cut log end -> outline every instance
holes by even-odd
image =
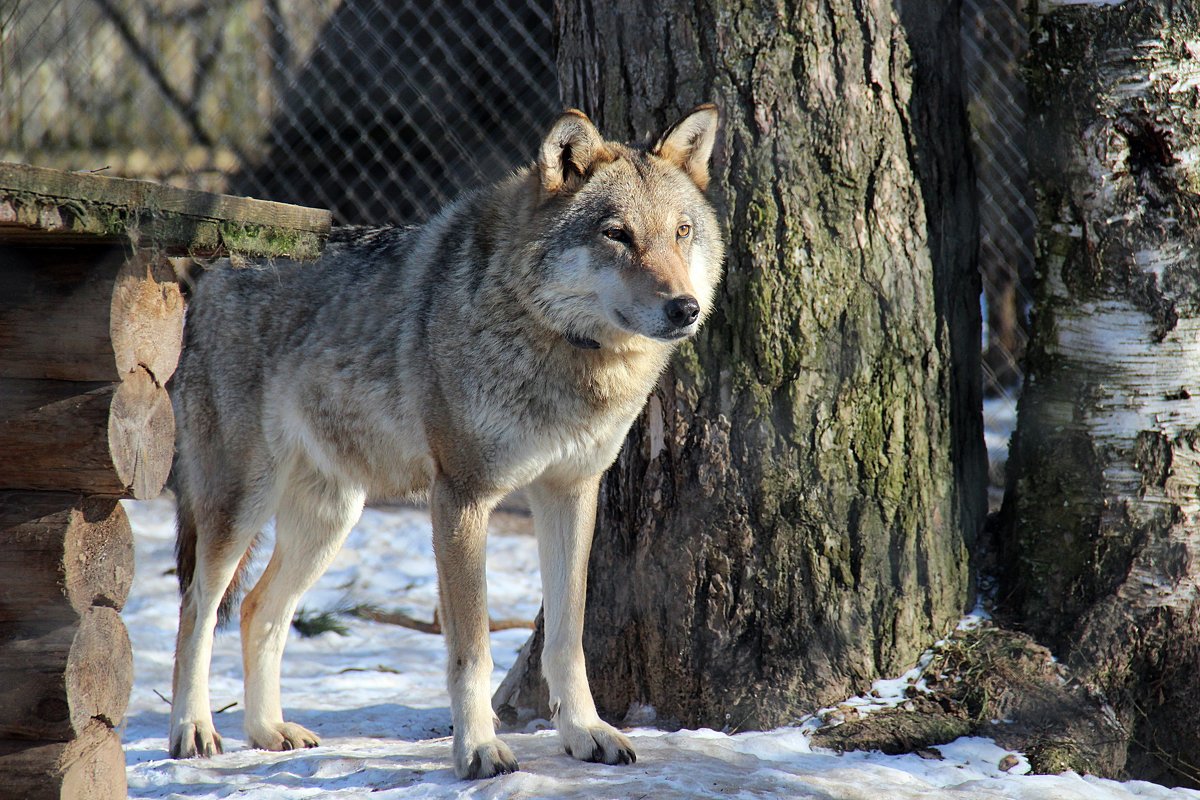
[[[119,383],[97,384],[27,380],[0,379],[0,451],[8,456],[0,460],[0,488],[82,492],[92,494],[150,499],[161,491],[171,468],[174,446],[174,418],[168,394],[145,369],[138,369]]]
[[[123,508],[114,498],[82,498],[75,493],[19,492],[0,492],[0,624],[32,619],[50,626],[56,620],[72,620],[94,605],[120,610],[128,596],[134,575],[134,549],[132,532]]]
[[[139,369],[129,375],[118,387],[114,397],[108,422],[109,446],[117,476],[135,499],[148,499],[158,496],[166,482],[173,462],[175,425],[173,412],[168,394],[148,371]]]
[[[171,376],[180,355],[185,306],[173,269],[162,254],[108,244],[49,249],[2,244],[0,252],[5,268],[0,273],[0,378],[97,382],[120,380],[142,365],[162,384]]]
[[[149,372],[160,386],[164,385],[174,372],[181,352],[184,314],[184,302],[173,268],[162,253],[140,250],[134,252],[125,262],[118,273],[113,291],[110,318],[110,333],[117,374],[123,378],[141,368]]]
[[[0,738],[64,741],[80,736],[93,721],[100,720],[115,728],[124,717],[132,686],[132,651],[128,634],[118,613],[112,608],[92,607],[74,623],[61,624],[43,633],[19,635],[9,640],[0,655]]]
[[[98,721],[93,721],[78,737],[69,742],[0,740],[0,773],[3,777],[3,796],[32,800],[91,800],[127,797],[127,789],[124,755],[117,732]]]

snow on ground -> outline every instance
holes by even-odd
[[[213,655],[212,702],[215,709],[238,703],[215,716],[227,753],[210,760],[171,761],[166,758],[168,705],[156,692],[169,697],[178,602],[173,566],[173,508],[169,501],[126,502],[137,541],[137,574],[124,614],[134,646],[135,682],[124,733],[131,798],[246,798],[250,800],[375,797],[385,800],[419,798],[820,798],[824,800],[991,800],[1129,800],[1133,798],[1200,798],[1200,793],[1137,782],[1120,783],[1075,775],[1035,776],[1014,774],[1029,769],[1023,759],[1009,774],[997,766],[1008,753],[987,739],[965,738],[939,748],[945,760],[860,753],[838,755],[810,748],[811,719],[796,727],[732,735],[706,730],[670,733],[638,728],[630,733],[639,755],[637,765],[617,767],[580,763],[563,754],[552,731],[503,734],[521,763],[521,772],[481,782],[458,782],[450,768],[450,719],[444,681],[444,647],[441,637],[389,625],[351,620],[347,637],[329,633],[308,640],[292,634],[283,665],[283,704],[288,717],[323,736],[321,748],[283,754],[248,750],[242,737],[240,646],[235,627],[218,634]],[[332,568],[301,602],[309,610],[365,602],[430,620],[437,598],[428,515],[415,509],[367,509]],[[539,605],[536,548],[531,535],[495,532],[489,543],[489,598],[492,616],[534,619]],[[494,633],[495,688],[528,634],[520,629]],[[878,695],[892,696],[914,673],[876,687]]]

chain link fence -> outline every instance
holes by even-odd
[[[532,160],[541,130],[559,109],[550,0],[16,0],[0,0],[0,158],[73,170],[86,170],[329,208],[339,223],[417,222],[429,216],[467,186],[497,179],[517,160]],[[1002,486],[1002,466],[1021,379],[1032,258],[1033,221],[1024,151],[1025,102],[1020,67],[1028,41],[1022,0],[964,0],[962,38],[982,220],[980,265],[983,276],[985,404],[994,485]]]
[[[533,159],[538,135],[559,108],[549,0],[442,0],[438,2],[375,0],[1,0],[0,9],[0,158],[73,170],[88,170],[329,208],[339,223],[419,222],[457,195],[462,187],[500,178],[516,158]]]
[[[1027,103],[1021,70],[1028,47],[1028,18],[1024,0],[964,0],[962,10],[962,49],[981,223],[979,262],[983,286],[983,339],[984,417],[989,457],[990,507],[997,508],[1002,497],[1009,436],[1015,427],[1017,397],[1023,380],[1022,361],[1027,341],[1033,267],[1035,222],[1025,145]]]

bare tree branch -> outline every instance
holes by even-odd
[[[168,102],[176,111],[191,131],[196,140],[205,147],[212,147],[216,144],[214,139],[201,123],[194,102],[183,98],[171,84],[163,72],[156,59],[138,39],[123,12],[110,0],[94,0],[116,30],[127,47],[155,84]]]

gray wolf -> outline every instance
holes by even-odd
[[[490,656],[484,563],[485,526],[492,507],[511,489],[527,486],[539,548],[545,612],[544,669],[558,731],[567,754],[612,765],[636,760],[630,740],[599,718],[588,686],[581,640],[586,574],[600,481],[676,345],[695,333],[711,309],[725,249],[713,207],[704,195],[718,123],[717,109],[707,104],[686,115],[647,149],[604,140],[585,114],[568,110],[552,125],[533,163],[487,189],[465,195],[420,228],[342,229],[316,263],[273,263],[262,268],[210,270],[196,282],[174,394],[177,428],[178,572],[182,593],[169,742],[173,758],[222,752],[209,707],[208,677],[214,629],[233,601],[255,539],[273,515],[277,537],[267,568],[242,602],[240,625],[245,681],[245,734],[254,748],[282,750],[318,745],[316,734],[283,718],[278,669],[298,597],[325,571],[369,497],[429,494],[443,627],[447,640],[455,772],[462,778],[482,778],[518,769],[511,751],[497,736],[489,698]]]

